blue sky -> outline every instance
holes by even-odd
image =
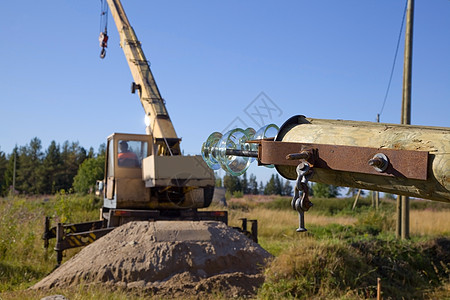
[[[178,135],[183,138],[182,147],[186,154],[198,154],[202,143],[212,131],[222,131],[237,118],[250,126],[258,126],[246,113],[246,109],[263,91],[280,109],[266,120],[280,125],[292,115],[301,114],[314,118],[374,121],[381,108],[387,86],[405,3],[397,0],[367,1],[358,0],[236,1],[161,1],[123,1],[124,8],[142,44]],[[109,46],[105,60],[99,59],[98,35],[100,31],[100,1],[79,0],[75,1],[3,1],[0,7],[1,46],[0,51],[0,129],[0,150],[9,154],[15,145],[25,145],[34,137],[41,138],[45,150],[51,142],[78,141],[84,147],[97,149],[112,132],[145,133],[144,112],[137,96],[130,93],[131,75],[119,44],[119,39],[113,19],[109,17]],[[413,61],[412,124],[450,127],[450,0],[420,0],[416,2]],[[399,123],[400,119],[404,37],[402,37],[399,55],[389,95],[381,119],[383,123]]]

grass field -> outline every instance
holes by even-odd
[[[415,201],[411,202],[411,239],[406,241],[395,240],[395,207],[393,202],[382,201],[379,212],[374,210],[368,200],[361,200],[352,212],[353,199],[312,199],[314,206],[306,215],[306,227],[309,232],[300,234],[295,231],[298,225],[297,213],[290,208],[290,198],[261,196],[229,200],[228,208],[231,226],[238,226],[242,217],[258,220],[260,245],[276,256],[266,271],[266,281],[256,297],[262,299],[365,299],[375,297],[377,278],[381,278],[384,299],[450,299],[450,205],[435,202]],[[53,216],[53,221],[78,222],[98,219],[98,209],[101,205],[99,200],[93,197],[62,194],[54,197],[28,198],[19,197],[0,199],[0,299],[39,299],[47,295],[25,290],[53,270],[56,257],[51,245],[48,251],[43,250],[42,232],[44,215]],[[55,294],[63,294],[70,299],[143,299],[146,295],[133,295],[123,291],[112,291],[81,286],[73,290],[55,290]],[[74,255],[78,250],[67,251],[65,260]],[[223,207],[212,207],[209,209],[223,209]]]

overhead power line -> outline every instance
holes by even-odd
[[[389,92],[392,80],[395,67],[399,48],[402,34],[404,25],[405,18],[407,10],[407,5],[408,1],[406,0],[404,11],[401,24],[400,31],[398,37],[395,53],[388,84],[383,102],[380,112],[378,115],[380,117],[384,109],[385,105]]]

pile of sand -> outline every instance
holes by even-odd
[[[219,292],[228,297],[253,295],[264,280],[261,272],[271,255],[244,235],[220,222],[208,221],[195,222],[187,221],[159,221],[157,222],[131,222],[117,228],[107,235],[88,246],[34,286],[33,289],[48,289],[56,287],[62,288],[75,286],[81,283],[90,284],[102,284],[113,287],[146,291],[150,294],[169,296],[198,295],[214,292]]]

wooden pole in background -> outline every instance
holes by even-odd
[[[15,190],[16,174],[16,164],[17,156],[16,158],[16,153],[14,150],[14,162],[13,175],[13,179],[12,192],[14,196],[15,194]]]
[[[352,210],[354,210],[356,206],[358,200],[361,193],[361,189],[358,189],[357,196],[356,194],[355,200],[352,207]]]
[[[379,191],[375,191],[375,205],[376,211],[378,211],[379,205]],[[377,123],[380,123],[380,114],[377,114]]]
[[[377,278],[377,300],[381,300],[382,299],[381,294],[381,279],[379,278]]]
[[[396,220],[396,236],[397,238],[401,238],[402,228],[402,204],[401,206],[402,200],[401,201],[402,196],[401,195],[397,195],[396,208],[397,219]]]
[[[414,0],[408,0],[406,23],[405,40],[404,65],[403,78],[402,108],[401,124],[411,124],[411,97],[412,75],[412,57],[413,35],[414,4]],[[401,196],[401,218],[402,216],[401,235],[402,239],[409,239],[409,197],[405,196]]]

